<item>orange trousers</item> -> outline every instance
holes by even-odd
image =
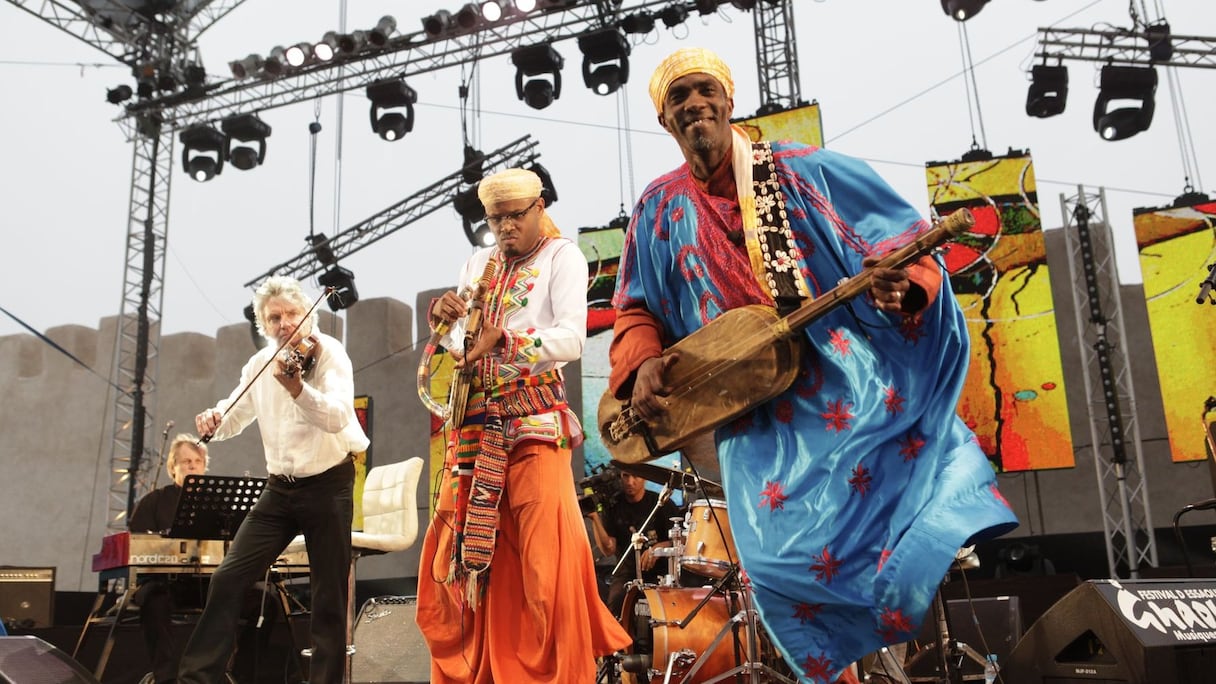
[[[577,501],[570,465],[570,450],[531,440],[517,445],[509,457],[505,488],[500,501],[498,535],[484,593],[475,609],[454,586],[446,583],[454,539],[450,470],[445,468],[436,514],[426,532],[419,571],[417,621],[432,657],[432,682],[446,684],[582,684],[594,681],[597,657],[625,648],[632,640],[599,599],[591,550]]]

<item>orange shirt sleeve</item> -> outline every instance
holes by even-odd
[[[926,309],[934,302],[942,284],[942,273],[936,261],[931,256],[925,255],[916,262],[907,267],[907,273],[911,283],[921,288],[926,296],[923,304],[913,311],[905,311],[910,315],[917,315]]]
[[[609,349],[609,357],[611,368],[609,378],[609,388],[617,399],[627,399],[632,392],[632,386],[636,370],[645,360],[660,356],[663,350],[661,325],[655,316],[641,306],[618,311],[614,326],[614,336]]]

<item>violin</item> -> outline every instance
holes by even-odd
[[[298,372],[301,378],[305,378],[315,365],[317,354],[320,348],[319,339],[313,334],[284,349],[281,354],[286,365],[285,373],[286,377],[294,377]]]

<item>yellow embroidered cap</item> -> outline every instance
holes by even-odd
[[[717,79],[723,86],[728,97],[733,98],[734,86],[730,69],[718,55],[706,48],[681,48],[670,55],[661,62],[652,75],[649,85],[649,93],[658,114],[662,114],[663,102],[667,92],[673,82],[683,76],[693,73],[706,73]]]
[[[481,180],[478,189],[478,195],[483,206],[521,199],[533,199],[541,196],[542,182],[538,175],[531,171],[518,168],[511,168],[496,173]]]

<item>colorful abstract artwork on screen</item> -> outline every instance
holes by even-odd
[[[962,207],[969,207],[977,219],[974,228],[949,244],[943,254],[953,289],[966,317],[971,343],[970,367],[957,412],[976,433],[981,446],[997,470],[1010,472],[1075,466],[1054,308],[1039,212],[1032,159],[1028,153],[1011,151],[1009,155],[926,164],[929,201],[937,214],[943,217]]]
[[[1216,242],[1213,238],[1216,221],[1216,203],[1197,195],[1189,205],[1137,210],[1133,218],[1150,328],[1172,458],[1176,462],[1204,460],[1204,417],[1206,400],[1216,394],[1216,308],[1210,305],[1216,292],[1204,291],[1203,284],[1210,276],[1210,267],[1216,260]]]

